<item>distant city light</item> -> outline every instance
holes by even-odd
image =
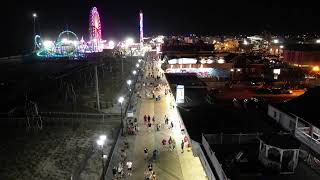
[[[244,40],[243,44],[246,45],[248,45],[249,44],[247,40]]]
[[[275,69],[274,68],[273,73],[279,75],[280,73],[280,69]]]
[[[316,42],[317,43],[319,44],[320,43],[320,39],[317,39]]]
[[[273,42],[273,43],[278,44],[279,42],[279,40],[278,39],[274,39]]]
[[[320,70],[319,66],[314,66],[312,69],[313,71],[318,72]]]
[[[209,64],[212,64],[213,62],[214,61],[210,59],[206,62]],[[190,63],[190,65],[191,65],[191,64]]]
[[[223,58],[219,58],[217,62],[219,63],[217,64],[221,64],[225,63],[225,60]]]
[[[280,45],[280,48],[283,49],[285,47],[282,45]]]
[[[234,69],[230,69],[231,72],[234,72]]]
[[[137,71],[135,70],[132,72],[134,76],[135,74],[136,76]]]
[[[237,72],[240,72],[241,70],[242,69],[237,69]]]

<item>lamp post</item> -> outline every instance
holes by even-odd
[[[96,142],[99,147],[100,149],[101,147],[101,151],[102,167],[102,179],[104,179],[104,174],[105,170],[104,165],[104,160],[107,156],[103,154],[103,147],[107,138],[106,135],[100,135],[98,140]]]
[[[132,75],[134,75],[138,74],[137,73],[136,69],[135,71],[134,69],[132,73],[134,74]]]
[[[122,106],[124,99],[122,96],[120,98],[119,96],[118,102],[120,103],[121,115],[120,117],[122,122]]]
[[[33,18],[33,27],[34,25],[33,30],[34,28],[33,32],[34,30],[34,38],[36,35],[36,22],[37,14],[35,13],[32,14]],[[34,42],[34,50],[36,50],[36,42]]]
[[[131,91],[131,87],[132,81],[131,80],[127,80],[127,83],[129,87],[129,91]]]

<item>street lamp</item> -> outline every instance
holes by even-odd
[[[139,68],[139,64],[136,64],[136,67]]]
[[[139,64],[142,60],[140,59],[138,60]]]
[[[124,99],[125,98],[121,96],[120,98],[119,96],[118,102],[120,103],[121,107],[121,121],[122,119],[122,106]]]
[[[36,35],[36,18],[38,17],[36,13],[33,13],[32,15],[33,19],[34,33],[34,38]],[[34,50],[36,50],[36,42],[34,42]]]
[[[131,80],[127,80],[127,84],[130,86],[132,83],[132,81]]]
[[[131,90],[130,85],[131,87],[132,81],[131,80],[127,80],[127,83],[129,87],[130,92]]]
[[[132,75],[134,75],[138,74],[137,73],[136,69],[135,71],[134,69],[132,73],[134,74]]]
[[[107,156],[103,154],[103,147],[107,138],[106,135],[100,135],[98,140],[96,141],[97,145],[101,148],[101,152],[102,164],[102,175],[104,178],[104,158],[105,160]]]

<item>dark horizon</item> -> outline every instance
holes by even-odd
[[[51,1],[46,2],[42,1],[31,0],[27,2],[20,2],[13,0],[6,4],[1,12],[1,16],[6,28],[2,28],[3,34],[3,39],[1,56],[12,55],[19,53],[25,50],[31,50],[33,46],[33,25],[32,12],[36,12],[39,16],[38,21],[37,28],[43,38],[55,39],[60,31],[68,29],[77,33],[79,37],[88,38],[88,25],[89,11],[95,5],[98,9],[102,23],[103,39],[123,39],[128,36],[138,37],[139,26],[138,15],[140,8],[144,13],[144,28],[146,36],[157,34],[170,35],[188,34],[207,35],[240,34],[258,34],[264,31],[279,34],[288,34],[309,33],[318,34],[320,31],[320,26],[316,24],[320,16],[315,2],[304,1],[303,3],[270,1],[263,0],[258,2],[248,0],[244,0],[235,2],[207,2],[203,0],[191,3],[180,0],[174,1],[175,2],[166,0],[154,2],[146,1],[141,0],[137,2],[109,1],[95,0],[91,1],[81,1],[71,0],[66,2],[61,0]]]

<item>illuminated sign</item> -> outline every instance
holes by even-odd
[[[178,59],[174,59],[168,60],[168,63],[171,64],[195,64],[197,63],[197,59],[189,58],[180,58]]]
[[[279,75],[280,73],[280,69],[273,69],[273,73]]]
[[[176,101],[177,105],[179,103],[184,103],[184,85],[177,85],[176,92]]]

